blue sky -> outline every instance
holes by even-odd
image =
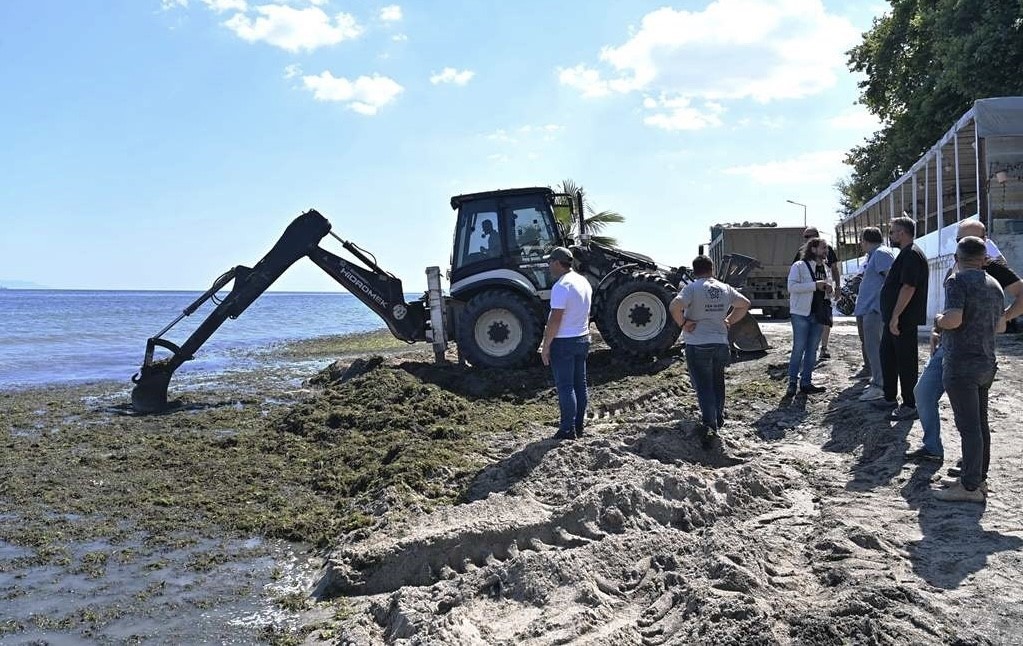
[[[712,223],[757,220],[801,226],[804,212],[786,199],[807,204],[810,222],[831,229],[839,200],[832,184],[846,173],[842,155],[878,126],[856,102],[858,80],[846,70],[846,52],[888,5],[807,0],[720,0],[705,2],[474,0],[389,3],[341,0],[7,0],[0,3],[0,139],[4,143],[0,159],[0,284],[21,281],[52,288],[203,290],[226,268],[257,262],[296,215],[314,207],[330,219],[335,233],[375,253],[381,265],[403,279],[407,292],[424,289],[426,265],[448,266],[454,216],[447,203],[452,194],[576,180],[597,208],[617,210],[628,219],[610,231],[624,247],[672,265],[689,264]],[[283,275],[273,289],[331,291],[338,286],[306,260]]]

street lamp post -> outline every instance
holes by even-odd
[[[803,208],[804,220],[804,229],[807,225],[807,206],[804,204],[788,199],[785,202],[800,206]]]

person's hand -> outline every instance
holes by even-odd
[[[894,336],[900,336],[900,330],[899,323],[897,318],[893,318],[889,324],[889,329],[890,333]]]
[[[995,333],[997,334],[1004,333],[1007,328],[1007,320],[1005,317],[1004,312],[1003,315],[999,317],[999,321],[996,325]]]
[[[683,325],[683,330],[689,333],[691,333],[695,331],[697,325],[697,321],[690,319],[686,319]]]
[[[825,283],[824,289],[826,294],[829,296],[833,295],[834,290],[833,286],[829,283]]]
[[[544,366],[550,366],[550,350],[548,346],[544,345],[541,349],[541,359]]]
[[[816,290],[824,290],[827,284],[825,280],[819,280],[815,281]]]
[[[937,349],[940,344],[941,338],[941,334],[933,330],[930,336],[930,353],[933,355]]]

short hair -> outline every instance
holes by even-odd
[[[959,260],[964,260],[970,262],[982,260],[986,257],[986,247],[985,243],[981,238],[973,236],[966,236],[959,240],[956,250],[956,255]]]
[[[801,260],[805,261],[808,260],[815,260],[817,257],[811,252],[822,244],[826,246],[827,242],[823,239],[818,237],[807,240],[801,249]]]
[[[901,216],[893,219],[890,223],[894,226],[897,226],[902,229],[912,237],[915,237],[916,222],[912,218],[905,216]]]
[[[878,244],[883,242],[883,235],[878,227],[867,227],[862,230],[861,235],[862,240],[874,244]]]
[[[700,276],[713,273],[714,265],[713,260],[709,257],[705,255],[700,255],[693,259],[692,265],[693,273],[698,276]]]

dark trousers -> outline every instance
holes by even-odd
[[[551,341],[550,364],[559,399],[560,415],[559,431],[563,433],[578,432],[583,430],[585,413],[588,401],[586,381],[586,360],[590,344],[588,335],[579,337],[556,338]]]
[[[692,345],[686,344],[685,355],[688,370],[701,412],[702,423],[708,428],[716,430],[722,426],[725,401],[725,369],[730,359],[728,344],[710,344]]]
[[[914,391],[919,375],[917,325],[901,323],[899,336],[891,335],[887,319],[882,334],[880,352],[880,356],[883,379],[884,394],[886,401],[895,401],[900,389],[904,406],[916,407]]]
[[[988,396],[995,374],[995,370],[983,370],[962,375],[949,375],[946,371],[942,378],[953,411],[955,423],[961,437],[962,455],[961,481],[964,487],[973,491],[986,479],[990,461],[990,429],[988,421]]]

